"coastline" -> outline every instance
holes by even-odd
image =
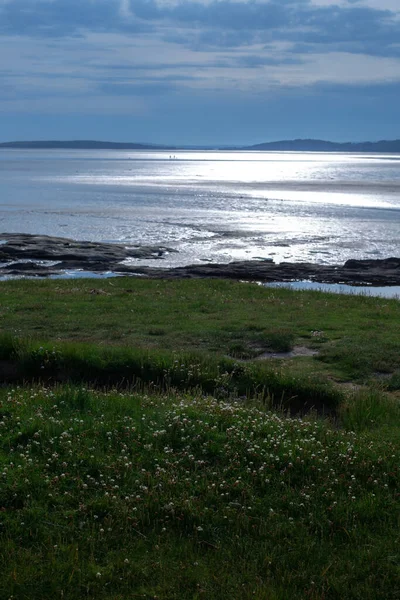
[[[217,278],[237,280],[259,281],[265,283],[307,281],[324,284],[342,284],[354,286],[400,286],[400,257],[390,257],[385,259],[347,260],[343,265],[326,265],[314,263],[294,262],[275,263],[271,260],[235,261],[227,264],[217,263],[196,264],[180,267],[164,268],[159,265],[165,254],[176,251],[163,245],[144,246],[78,241],[66,238],[27,234],[0,233],[0,277],[38,277],[61,276],[68,271],[75,270],[80,272],[81,276],[102,276],[100,274],[136,276],[166,279],[201,278]],[[125,259],[154,259],[155,267],[124,264]]]
[[[16,281],[3,283],[0,371],[3,383],[0,416],[3,456],[1,532],[6,547],[3,584],[9,598],[17,591],[27,597],[51,598],[69,582],[71,600],[104,589],[106,596],[144,590],[149,597],[190,599],[203,588],[209,600],[225,597],[243,598],[243,581],[258,580],[260,593],[285,584],[282,598],[303,598],[308,582],[316,582],[309,593],[323,595],[332,588],[339,597],[369,598],[369,589],[388,599],[398,583],[392,561],[397,549],[399,401],[400,387],[400,303],[318,294],[304,296],[221,279],[159,279],[118,277],[112,280]],[[76,252],[65,239],[65,254]],[[17,249],[23,259],[27,244]],[[246,598],[255,597],[251,586]],[[372,560],[380,567],[371,571]]]

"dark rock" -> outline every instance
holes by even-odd
[[[0,234],[0,239],[7,242],[1,246],[1,261],[13,263],[1,269],[17,271],[35,271],[35,267],[25,265],[31,264],[20,262],[28,260],[41,261],[45,260],[60,263],[51,268],[52,272],[56,271],[61,272],[67,269],[80,269],[88,271],[105,271],[114,270],[123,261],[130,258],[143,259],[161,259],[166,252],[175,252],[175,250],[161,246],[140,246],[120,244],[99,243],[47,236],[40,236],[25,234]],[[43,265],[36,265],[41,272],[47,268]]]
[[[10,269],[0,269],[0,276],[2,275],[20,277],[24,276],[45,278],[54,275],[59,275],[61,272],[46,268],[36,268],[36,270],[31,271],[27,272],[19,269],[8,268]]]
[[[400,258],[393,257],[380,260],[349,260],[343,265],[325,265],[309,263],[284,263],[276,264],[269,260],[257,260],[233,262],[228,264],[219,264],[207,263],[167,269],[156,267],[141,267],[137,265],[122,264],[125,259],[130,258],[160,259],[165,252],[176,252],[163,246],[149,246],[143,247],[132,245],[87,242],[55,237],[24,234],[0,234],[0,239],[7,241],[1,247],[1,259],[12,263],[0,268],[0,274],[44,276],[62,273],[66,270],[77,270],[100,273],[111,272],[128,275],[140,275],[155,278],[171,279],[176,278],[225,278],[229,279],[266,282],[308,280],[320,283],[343,283],[351,285],[372,285],[379,286],[400,285]],[[58,263],[52,266],[40,265],[33,261],[50,260]],[[22,262],[28,259],[34,262]]]
[[[369,259],[365,260],[357,260],[353,259],[347,260],[344,264],[344,268],[349,269],[364,270],[380,268],[381,269],[400,269],[400,258],[392,257],[385,259],[379,259],[373,260]]]
[[[47,271],[48,269],[44,267],[33,262],[17,262],[6,266],[1,269],[8,272],[12,271],[20,272],[35,272],[39,270],[42,271]]]
[[[215,264],[193,265],[166,270],[148,267],[129,267],[124,271],[150,277],[167,278],[226,278],[240,280],[270,282],[282,281],[287,282],[302,280],[307,280],[319,283],[332,283],[354,285],[377,285],[381,286],[400,285],[400,271],[395,264],[393,269],[385,263],[383,265],[377,264],[373,261],[367,268],[363,267],[359,271],[335,265],[323,265],[308,263],[283,263],[279,264],[254,261],[245,261],[226,264]]]

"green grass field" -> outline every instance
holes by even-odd
[[[394,300],[269,289],[252,284],[193,280],[173,282],[120,278],[111,280],[27,281],[2,282],[0,288],[0,367],[5,383],[0,392],[0,599],[68,599],[260,599],[264,600],[397,599],[400,595],[399,525],[400,303]],[[315,351],[273,359],[272,354],[302,348]]]
[[[290,369],[308,370],[338,381],[351,381],[361,383],[371,380],[396,388],[400,382],[400,303],[395,300],[366,297],[342,296],[317,292],[295,292],[283,289],[269,289],[253,284],[208,280],[156,281],[137,278],[117,278],[110,280],[22,281],[2,282],[0,290],[0,322],[1,330],[19,338],[56,344],[61,341],[94,343],[97,347],[119,346],[145,350],[164,350],[176,352],[196,351],[242,359],[254,358],[266,351],[286,351],[297,345],[317,350],[318,356],[286,361]]]

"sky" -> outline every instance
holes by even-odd
[[[0,0],[0,141],[46,139],[83,139],[198,145],[249,144],[283,139],[314,138],[338,141],[358,141],[400,138],[400,0]]]

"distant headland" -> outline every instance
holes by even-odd
[[[104,141],[84,140],[59,141],[57,140],[49,140],[47,141],[15,141],[0,143],[0,148],[29,149],[82,149],[86,150],[97,149],[135,150],[144,150],[148,149],[163,150],[172,149],[172,146],[168,146],[140,143],[125,143]]]
[[[400,139],[392,140],[384,140],[373,142],[347,142],[341,143],[315,139],[295,139],[261,143],[248,146],[233,145],[229,146],[211,146],[187,145],[183,146],[173,145],[161,145],[142,143],[132,143],[86,140],[59,141],[55,140],[41,141],[13,141],[0,143],[0,148],[19,149],[59,149],[106,150],[175,150],[179,149],[196,150],[226,150],[255,151],[297,151],[320,152],[393,153],[400,153]]]

